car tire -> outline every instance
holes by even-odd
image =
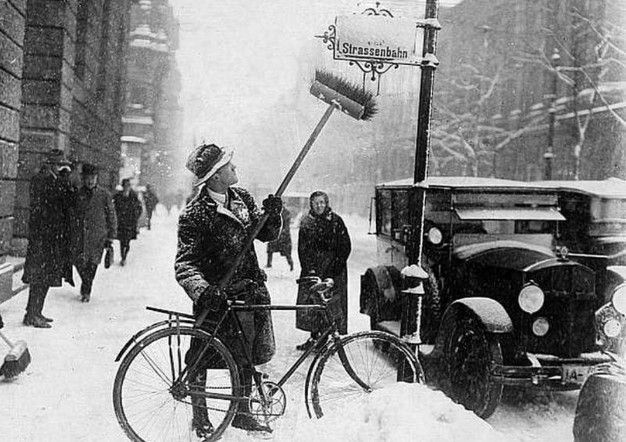
[[[593,374],[588,377],[579,394],[573,428],[574,442],[602,442],[626,440],[626,375],[615,370],[615,372]]]
[[[496,334],[489,333],[478,318],[471,316],[462,316],[450,327],[446,328],[448,333],[445,337],[444,364],[447,374],[447,378],[443,387],[445,393],[454,401],[461,404],[481,418],[487,418],[493,414],[501,399],[503,388],[503,384],[491,374],[492,364],[502,364],[503,359],[500,344]]]

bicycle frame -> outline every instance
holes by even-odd
[[[196,322],[194,326],[203,331],[209,336],[209,340],[202,350],[196,355],[193,362],[185,367],[175,380],[174,385],[184,384],[201,361],[209,347],[210,342],[216,337],[221,326],[227,318],[231,319],[235,325],[237,339],[242,345],[248,366],[254,367],[253,358],[246,344],[246,335],[236,312],[247,311],[251,312],[265,310],[278,311],[317,310],[323,313],[328,325],[316,342],[325,342],[331,337],[334,345],[340,345],[341,338],[337,330],[337,323],[329,317],[326,305],[278,305],[264,304],[244,305],[234,302],[229,307],[227,311],[221,316],[212,332],[208,333]],[[307,349],[289,368],[276,384],[281,388],[311,354],[316,351],[317,344]],[[190,395],[212,399],[231,400],[241,402],[249,401],[249,397],[207,392],[195,392],[189,392]],[[342,365],[348,374],[356,383],[367,391],[371,391],[370,387],[360,379],[351,366],[344,352],[340,348],[339,355]],[[260,388],[262,383],[261,372],[253,370],[253,379],[263,401],[267,400],[264,390]],[[176,327],[180,327],[181,322],[188,326],[190,320],[181,320],[176,316]],[[171,311],[148,307],[151,310],[172,315]],[[154,328],[164,323],[158,323],[140,332],[136,336]],[[179,366],[182,355],[178,354]],[[330,344],[325,343],[324,348]]]

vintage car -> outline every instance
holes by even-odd
[[[430,177],[421,186],[425,189],[423,267],[428,271],[421,311],[420,332],[423,344],[420,348],[432,380],[453,399],[483,418],[491,415],[498,405],[505,385],[524,387],[539,386],[563,390],[580,388],[593,365],[608,361],[595,334],[596,312],[606,301],[596,292],[595,273],[591,268],[555,252],[558,224],[565,220],[558,208],[556,191],[526,183],[499,179],[456,177]],[[419,189],[407,180],[378,185],[375,190],[377,250],[377,265],[368,268],[361,277],[360,311],[370,316],[371,327],[399,334],[403,305],[403,282],[400,271],[408,264],[407,256],[411,235],[415,230],[410,221],[411,201],[420,201],[414,196]]]
[[[556,191],[560,210],[566,219],[559,224],[558,246],[566,246],[569,252],[569,257],[590,267],[596,272],[596,289],[599,294],[603,294],[606,303],[597,313],[599,323],[598,339],[606,341],[610,350],[624,358],[626,351],[626,181],[615,178],[604,180],[554,181],[537,182],[532,184]]]

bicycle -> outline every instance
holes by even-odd
[[[191,423],[199,409],[206,410],[214,431],[200,440],[209,441],[217,440],[231,423],[241,402],[247,402],[252,417],[266,426],[283,415],[286,407],[286,397],[282,387],[310,355],[314,354],[305,382],[305,404],[309,417],[322,418],[325,410],[334,410],[339,405],[353,402],[356,395],[369,393],[386,385],[400,381],[423,382],[424,374],[417,357],[405,343],[393,335],[378,331],[367,331],[340,336],[332,312],[331,296],[332,280],[321,281],[317,276],[298,279],[299,283],[310,284],[310,290],[319,296],[320,303],[311,305],[248,305],[236,300],[227,301],[228,307],[211,332],[198,328],[193,315],[152,307],[146,309],[170,315],[168,319],[151,325],[134,335],[124,346],[116,358],[117,362],[124,356],[115,378],[113,393],[113,402],[117,419],[127,436],[134,441],[197,440]],[[236,364],[232,354],[216,335],[227,316],[237,325],[239,341],[245,338],[236,312],[262,310],[297,310],[301,309],[317,310],[328,324],[315,343],[300,356],[277,382],[268,381],[267,376],[254,369],[252,391],[248,396],[243,395]],[[193,352],[189,351],[192,339],[202,344]],[[251,355],[247,353],[247,359],[252,368]]]

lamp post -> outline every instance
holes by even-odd
[[[550,100],[550,106],[548,110],[549,115],[548,144],[545,152],[543,156],[545,162],[544,177],[547,181],[552,179],[552,175],[554,152],[554,138],[556,115],[556,107],[557,87],[558,75],[557,68],[560,60],[560,56],[558,48],[554,48],[553,53],[550,59],[553,74],[552,81],[551,93],[545,96]]]

